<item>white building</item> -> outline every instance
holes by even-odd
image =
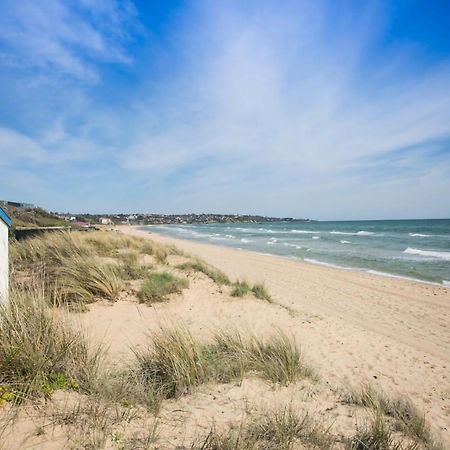
[[[109,218],[101,217],[103,218],[99,218],[101,219],[99,220],[101,224],[106,225],[112,225],[113,223],[111,219]]]
[[[0,303],[6,302],[8,297],[9,266],[8,253],[8,232],[11,225],[11,220],[4,210],[0,207]]]

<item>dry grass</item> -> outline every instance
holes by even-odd
[[[86,338],[80,331],[76,331],[66,324],[60,314],[56,314],[49,308],[43,287],[33,286],[24,291],[12,291],[8,306],[2,305],[0,309],[0,381],[4,394],[11,394],[1,397],[5,400],[20,402],[28,398],[44,394],[48,395],[56,389],[67,388],[89,391],[95,382],[101,353],[100,348],[94,352],[89,351]]]
[[[258,283],[260,284],[257,284],[252,287],[252,291],[256,298],[267,301],[267,302],[272,303],[272,299],[267,290],[264,284]]]
[[[177,266],[177,269],[184,271],[190,272],[194,271],[203,273],[216,283],[220,285],[230,285],[232,284],[230,280],[226,274],[219,270],[207,264],[203,261],[199,259],[195,259],[194,261],[187,262]]]
[[[401,437],[395,436],[389,424],[380,412],[375,412],[371,423],[359,429],[355,435],[350,440],[348,446],[348,450],[418,450],[419,447],[417,442],[406,442]]]
[[[304,377],[313,377],[314,373],[303,361],[299,350],[295,343],[284,335],[280,333],[264,342],[256,337],[245,339],[238,333],[223,333],[217,334],[212,343],[203,343],[195,339],[188,330],[181,328],[162,330],[154,336],[148,350],[144,352],[136,352],[139,370],[150,389],[158,393],[164,398],[173,398],[191,392],[193,388],[201,384],[212,381],[221,382],[228,382],[241,379],[247,373],[251,372],[259,375],[275,383],[286,385]]]
[[[233,284],[233,288],[230,295],[234,297],[243,297],[246,295],[248,295],[251,290],[251,288],[249,284],[245,281],[238,281],[234,283]]]
[[[231,292],[231,296],[238,297],[242,297],[251,293],[258,299],[264,300],[270,303],[273,303],[272,299],[264,285],[261,283],[255,284],[252,288],[248,283],[244,281],[238,281],[233,284],[233,289]]]
[[[392,420],[392,424],[393,431],[400,432],[414,440],[416,443],[420,443],[427,449],[437,450],[442,448],[441,444],[436,442],[425,419],[425,415],[416,408],[409,399],[397,397],[389,397],[382,391],[369,384],[364,384],[358,389],[353,389],[343,397],[344,403],[357,405],[371,409],[375,415],[375,418],[370,429],[364,431],[367,433],[375,432],[379,431],[381,436],[383,431],[380,417],[385,416]],[[383,426],[387,429],[386,433],[390,433],[390,428]],[[401,446],[397,448],[405,448]]]
[[[300,445],[304,448],[319,449],[331,449],[335,440],[328,430],[320,424],[316,424],[307,414],[301,414],[290,406],[272,411],[267,411],[250,421],[245,421],[237,426],[231,427],[227,430],[220,432],[213,429],[202,443],[196,447],[193,444],[192,448],[199,448],[207,450],[289,450]]]
[[[176,252],[172,247],[164,246],[142,238],[125,236],[118,233],[104,232],[58,232],[39,236],[18,242],[12,242],[10,247],[11,261],[11,274],[20,274],[26,281],[38,277],[45,280],[45,290],[52,304],[83,304],[92,302],[99,298],[113,301],[117,299],[124,286],[122,280],[144,279],[149,274],[151,267],[140,264],[141,254],[151,248],[151,252],[157,260],[166,261],[167,255]],[[118,259],[116,264],[105,261],[105,257]]]
[[[164,301],[168,295],[175,293],[181,293],[183,289],[187,288],[189,284],[188,280],[176,277],[168,272],[164,272],[160,273],[157,272],[151,273],[138,292],[138,297],[141,303],[146,303],[151,304],[151,303]]]
[[[57,278],[55,281],[56,304],[69,303],[89,303],[98,298],[114,301],[118,298],[123,286],[119,274],[117,267],[105,263],[94,258],[74,257],[64,261],[63,265],[57,271]]]
[[[141,264],[141,259],[139,253],[135,251],[128,251],[130,252],[121,253],[119,256],[119,264],[117,268],[118,273],[121,279],[126,280],[136,280],[146,278],[149,274],[152,269],[152,265],[147,265]]]

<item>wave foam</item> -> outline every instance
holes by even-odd
[[[304,234],[320,234],[320,231],[301,230],[291,230],[291,233]]]
[[[312,239],[320,239],[320,237],[318,236],[313,236]]]
[[[447,261],[450,261],[450,252],[430,251],[426,250],[422,250],[409,247],[403,251],[403,253],[415,255],[440,259]]]
[[[285,246],[292,247],[297,249],[301,249],[302,247],[298,245],[285,242],[285,243],[282,244]]]
[[[432,235],[427,234],[415,233],[409,233],[409,236],[414,237],[431,237]]]
[[[348,232],[334,231],[334,230],[329,232],[330,234],[343,235],[362,236],[370,236],[376,234],[373,232],[363,230],[356,232]]]
[[[342,240],[339,242],[342,244],[351,244],[351,242],[350,241]]]

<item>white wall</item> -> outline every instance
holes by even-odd
[[[4,222],[0,218],[0,302],[4,302],[7,300],[8,290],[8,277],[9,272],[8,259],[8,228]]]

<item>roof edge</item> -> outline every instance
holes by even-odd
[[[0,207],[0,219],[9,227],[11,227],[12,221],[12,220],[6,212]]]

